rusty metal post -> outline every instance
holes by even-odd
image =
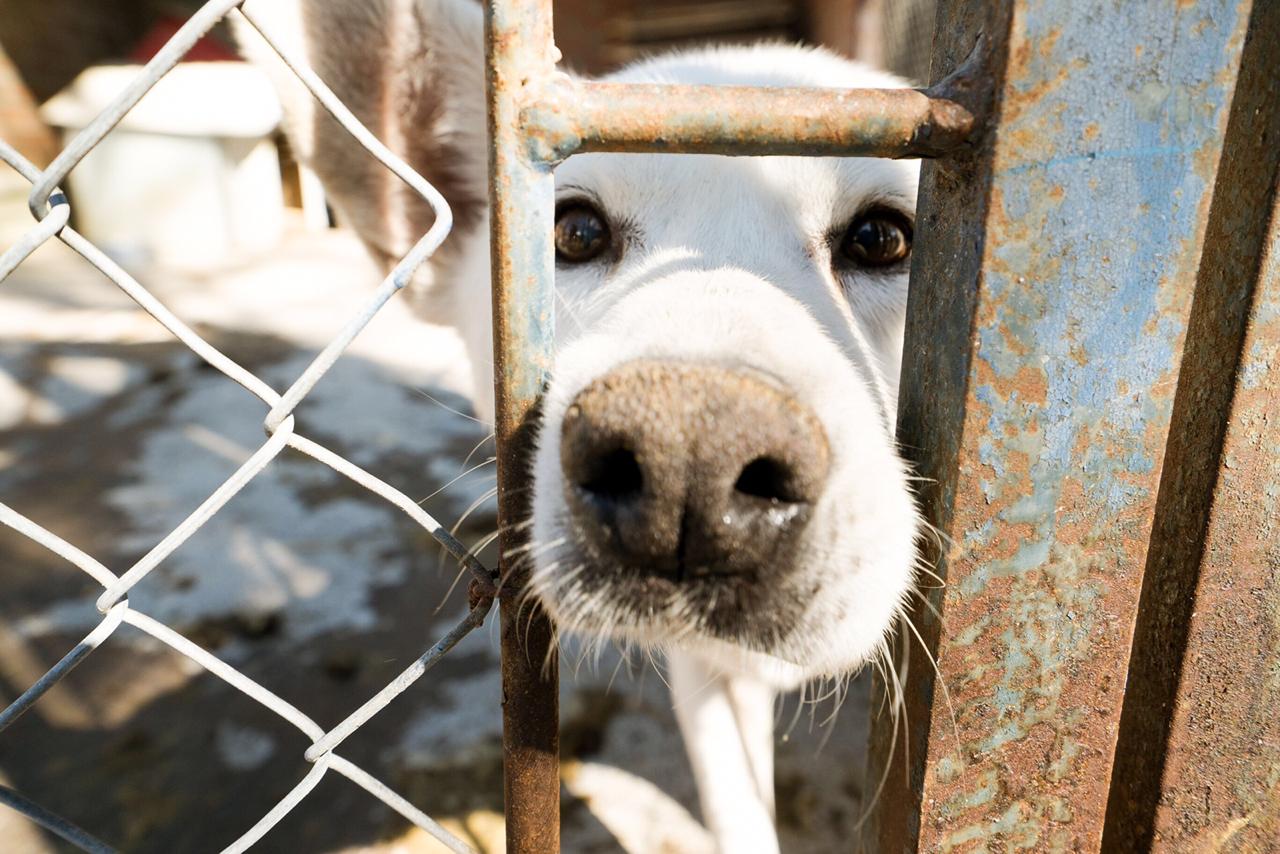
[[[911,743],[888,756],[890,722],[877,718],[869,785],[887,776],[865,839],[874,850],[1099,850],[1130,647],[1209,206],[1250,6],[1239,0],[1046,2],[1015,0],[977,4],[940,2],[933,61],[935,77],[964,58],[982,31],[990,41],[991,126],[974,151],[924,165],[899,414],[900,441],[923,477],[922,510],[947,538],[939,566],[947,587],[931,593],[940,621],[921,608],[911,615],[937,656],[940,681],[913,640],[906,697]]]
[[[1280,844],[1280,74],[1280,3],[1255,3],[1219,168],[1192,311],[1132,653],[1104,840],[1104,851],[1267,851]]]
[[[553,179],[548,166],[531,162],[518,117],[529,88],[554,72],[550,0],[486,0],[486,33],[493,319],[499,524],[504,780],[507,850],[513,854],[550,854],[559,850],[558,679],[552,628],[544,613],[531,604],[521,609],[519,594],[525,582],[526,569],[513,556],[525,535],[528,504],[528,456],[531,449],[531,409],[543,389],[549,370],[553,331]]]

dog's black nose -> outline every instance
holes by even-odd
[[[816,415],[788,392],[755,373],[699,363],[640,361],[629,363],[597,379],[572,401],[562,423],[561,462],[573,529],[596,554],[604,570],[610,562],[675,581],[710,575],[731,575],[751,579],[791,568],[797,535],[806,524],[827,480],[830,453],[826,437]]]

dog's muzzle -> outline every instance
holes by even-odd
[[[817,416],[788,392],[760,373],[697,362],[635,361],[615,369],[592,382],[570,403],[562,424],[561,463],[572,529],[599,573],[623,568],[661,587],[702,583],[767,584],[796,567],[797,543],[826,484],[830,463],[828,441]]]

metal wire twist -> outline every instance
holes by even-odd
[[[91,632],[0,714],[1,733],[125,623],[135,627],[177,651],[299,729],[312,742],[304,755],[313,768],[266,814],[223,851],[243,852],[260,839],[301,802],[329,770],[347,777],[452,850],[465,853],[473,849],[371,775],[335,752],[341,743],[419,679],[467,634],[483,623],[496,593],[494,575],[439,523],[407,495],[324,446],[296,432],[293,411],[386,302],[410,280],[415,270],[438,248],[452,228],[452,212],[437,190],[375,137],[300,58],[293,55],[239,7],[242,0],[210,0],[189,19],[120,94],[68,143],[47,169],[40,170],[0,139],[0,157],[33,185],[27,203],[37,223],[0,256],[0,284],[37,248],[56,236],[107,277],[208,364],[258,397],[266,406],[266,441],[187,518],[135,563],[119,574],[7,505],[0,502],[0,522],[77,566],[104,588],[96,604],[103,618]],[[69,226],[70,205],[57,186],[208,30],[230,13],[243,15],[338,123],[370,154],[425,199],[435,213],[434,223],[389,274],[367,302],[284,393],[280,393],[203,339],[104,253]],[[287,446],[303,452],[399,508],[424,529],[473,575],[476,595],[468,615],[391,682],[328,732],[274,693],[157,620],[130,606],[126,595],[186,541]],[[69,843],[91,853],[113,850],[90,834],[7,787],[0,787],[0,801]]]

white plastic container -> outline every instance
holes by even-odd
[[[181,63],[171,70],[71,172],[67,180],[74,227],[122,264],[129,266],[155,265],[191,269],[209,269],[236,263],[276,246],[282,235],[284,212],[278,156],[271,136],[281,119],[281,109],[267,78],[253,66],[238,62]],[[66,141],[84,127],[139,73],[140,65],[90,67],[40,109],[46,122],[61,129]]]

